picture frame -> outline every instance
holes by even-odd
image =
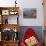
[[[9,13],[11,15],[16,15],[18,12],[17,11],[13,9],[14,10],[10,10]]]
[[[2,10],[2,15],[9,15],[9,10]]]
[[[23,11],[23,18],[36,18],[37,16],[37,9],[35,8],[24,8]]]

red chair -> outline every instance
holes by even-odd
[[[27,43],[26,45],[25,40],[33,36],[37,39],[37,35],[36,34],[32,28],[28,28],[24,35],[24,37],[22,39],[21,46],[27,46]],[[34,46],[41,46],[41,45],[38,40],[36,41],[38,41],[36,45]]]

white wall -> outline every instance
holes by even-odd
[[[42,0],[17,0],[18,4],[19,5],[16,5],[20,7],[19,11],[20,9],[19,14],[20,15],[19,18],[20,16],[19,20],[19,24],[22,26],[43,26],[43,19],[44,15],[43,17],[43,11]],[[35,19],[30,19],[32,18],[28,19],[24,19],[23,16],[23,8],[36,8],[37,10],[37,18]],[[5,7],[10,6],[14,6],[15,5],[14,1],[16,0],[0,0],[0,6],[4,7],[5,5]]]
[[[19,1],[21,6],[20,10],[21,8],[20,13],[20,21],[21,19],[20,23],[23,27],[23,25],[26,26],[24,25],[29,26],[43,26],[43,19],[44,15],[43,17],[43,11],[42,0],[24,0],[25,1],[23,1],[23,0]],[[23,12],[22,8],[36,8],[37,10],[37,18],[35,19],[24,19],[23,16]]]
[[[0,0],[0,6],[3,7],[5,6],[6,7],[14,6],[15,3],[13,2],[16,0]]]

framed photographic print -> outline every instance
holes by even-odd
[[[9,10],[2,10],[2,15],[9,15]]]
[[[26,18],[36,18],[37,14],[37,12],[36,8],[24,8],[23,11],[23,17]]]
[[[10,10],[9,13],[10,15],[14,15],[14,10]]]

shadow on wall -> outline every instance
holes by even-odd
[[[43,43],[43,31],[41,26],[21,26],[20,29],[21,27],[19,34],[20,43],[21,41],[25,32],[28,28],[32,28],[36,33],[40,42]]]

